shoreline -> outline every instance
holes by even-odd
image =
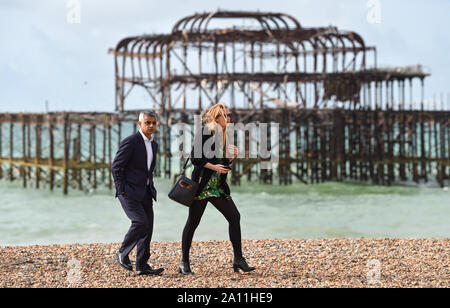
[[[166,269],[161,276],[137,276],[134,271],[125,271],[114,261],[114,256],[121,243],[68,244],[17,246],[0,246],[0,258],[2,262],[0,269],[0,288],[21,287],[79,287],[83,288],[112,287],[213,288],[288,288],[323,287],[450,287],[450,239],[390,239],[356,238],[354,239],[289,239],[243,240],[243,252],[250,266],[256,266],[256,272],[241,274],[233,273],[232,262],[233,258],[231,243],[227,241],[193,241],[191,251],[191,267],[195,276],[183,276],[178,273],[178,265],[181,259],[181,242],[152,242],[149,264],[155,267],[162,267]],[[129,255],[134,266],[135,250]]]

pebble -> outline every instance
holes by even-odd
[[[431,287],[450,288],[450,239],[374,239],[362,238],[360,239],[309,239],[243,240],[243,251],[249,265],[257,267],[255,272],[235,274],[232,267],[232,247],[230,241],[209,241],[193,242],[191,253],[191,267],[195,275],[185,277],[178,273],[178,267],[181,255],[181,242],[152,242],[149,264],[154,267],[164,267],[165,271],[159,276],[137,276],[135,272],[122,269],[115,261],[114,255],[120,246],[120,243],[98,244],[80,244],[37,246],[22,246],[0,247],[0,258],[2,262],[0,269],[0,288],[23,287],[54,288],[66,287],[89,288],[119,287],[192,288],[216,287],[225,288],[254,288],[355,287],[415,287],[426,288]],[[134,266],[135,250],[129,255]]]

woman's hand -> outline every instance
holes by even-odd
[[[204,167],[205,167],[218,172],[218,173],[225,174],[229,172],[230,170],[231,169],[225,168],[225,166],[220,164],[214,165],[210,163],[206,163]]]
[[[232,145],[228,145],[227,148],[227,157],[231,163],[231,161],[232,161],[237,157],[238,153],[238,148],[236,146]],[[228,157],[231,156],[233,157]]]
[[[225,174],[229,172],[231,170],[227,168],[226,169],[224,165],[218,164],[213,166],[215,166],[215,169],[213,169],[219,173],[224,174]]]

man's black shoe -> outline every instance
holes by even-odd
[[[139,275],[157,275],[161,274],[164,270],[164,268],[160,268],[156,269],[151,268],[148,264],[147,266],[144,270],[138,271],[136,271],[136,274]]]
[[[117,252],[115,256],[115,257],[117,261],[120,265],[122,267],[126,269],[131,271],[133,269],[132,266],[132,265],[128,257],[124,258],[122,256],[120,252]]]

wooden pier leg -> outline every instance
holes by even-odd
[[[250,132],[248,132],[244,131],[244,135],[245,143],[244,145],[245,149],[245,157],[250,157],[250,137],[249,139]],[[250,182],[252,174],[250,164],[252,164],[252,162],[247,163],[249,164],[244,164],[244,168],[248,171],[246,173],[247,181]],[[249,121],[251,122],[250,118]]]
[[[302,129],[301,125],[297,121],[296,126],[296,170],[297,174],[302,180],[304,179],[303,158],[304,156],[302,152],[303,147],[302,146]]]
[[[415,113],[414,112],[412,122],[411,120],[410,124],[412,135],[411,139],[412,141],[412,153],[411,153],[413,161],[413,171],[412,169],[413,175],[413,181],[417,183],[418,185],[419,181],[418,167],[417,160],[418,153],[417,130],[418,123],[417,118],[417,114]]]
[[[117,146],[119,147],[120,146],[122,131],[122,125],[121,120],[122,119],[118,118],[117,127],[118,125],[118,137],[117,141],[118,139],[117,143],[118,142]]]
[[[270,124],[271,126],[272,120],[271,115],[269,115],[268,114],[266,123],[268,123],[268,130],[267,139],[268,151],[271,152],[272,150],[272,138],[271,129]],[[272,168],[270,169],[265,169],[266,173],[264,181],[265,184],[273,184],[273,170]],[[237,177],[237,181],[240,185],[240,177]],[[239,162],[240,160],[236,161]]]
[[[0,117],[0,181],[3,177],[3,155],[2,151],[3,139],[3,123]]]
[[[336,164],[339,168],[339,175],[336,173],[339,181],[343,181],[345,178],[345,170],[346,166],[345,157],[345,120],[344,116],[340,110],[335,110],[334,115],[335,119],[334,120],[335,125],[333,133],[335,134],[333,138],[336,145],[335,159],[337,160],[337,164]]]
[[[427,173],[432,173],[431,159],[433,154],[432,151],[433,131],[433,127],[432,123],[430,119],[428,119],[426,123],[427,124],[427,128],[426,130],[428,137],[426,138],[428,141],[428,151],[426,161],[426,165]]]
[[[272,119],[270,114],[268,113],[262,113],[260,116],[260,122],[263,123],[267,123],[267,152],[271,152],[272,147],[271,138],[271,127]],[[262,183],[265,184],[272,184],[273,176],[273,174],[272,169],[261,169],[260,174],[260,178]],[[237,163],[241,160],[238,160],[233,164],[236,169],[236,176],[232,178],[234,183],[239,183],[239,166]],[[239,118],[237,122],[237,123],[242,122]]]
[[[31,138],[30,117],[28,117],[28,121],[26,122],[27,140],[27,157],[30,162],[32,157],[31,152]],[[33,167],[29,166],[26,168],[27,172],[26,175],[28,180],[31,182],[32,174],[32,168]]]
[[[357,113],[357,118],[356,116],[357,121],[356,126],[357,138],[356,142],[357,148],[357,154],[359,165],[358,167],[359,173],[358,177],[359,181],[364,181],[365,176],[364,171],[365,167],[366,159],[365,151],[364,151],[362,139],[363,137],[365,126],[365,112],[357,111],[356,110],[353,112]]]
[[[106,162],[106,154],[107,132],[107,124],[105,119],[102,128],[102,152],[102,158],[101,163],[102,161],[101,174],[101,181],[104,185],[106,178],[106,171],[104,167],[104,166]]]
[[[385,120],[387,128],[386,131],[388,144],[387,145],[388,151],[387,156],[389,161],[388,164],[388,185],[390,185],[395,181],[394,162],[394,146],[392,138],[393,134],[395,136],[393,132],[393,128],[395,127],[395,116],[393,113],[393,109],[391,108],[392,109],[387,109],[385,113]]]
[[[26,142],[25,144],[26,135],[25,131],[26,129],[25,125],[23,121],[23,115],[22,118],[22,149],[20,157],[22,162],[26,162]],[[20,176],[22,177],[23,187],[26,188],[26,184],[25,167],[22,165],[24,164],[20,164]]]
[[[50,175],[49,173],[50,179],[49,178],[50,185],[50,190],[53,191],[54,187],[54,135],[53,130],[54,128],[53,119],[51,116],[49,119],[49,143],[50,141],[49,149],[50,153],[49,154],[49,163]]]
[[[354,153],[355,151],[354,130],[356,119],[355,113],[353,112],[351,116],[352,120],[351,125],[349,122],[348,129],[348,135],[349,147],[348,151],[349,157],[349,176],[353,181],[356,177],[354,172],[355,168],[355,157]]]
[[[37,190],[38,189],[40,188],[41,174],[41,168],[37,165],[41,163],[40,162],[42,149],[41,137],[42,139],[42,128],[40,123],[36,123],[35,128],[35,145],[36,147],[35,152],[36,176],[36,182],[35,186]]]
[[[306,181],[312,183],[310,175],[311,173],[311,164],[310,160],[311,158],[310,137],[309,129],[310,127],[310,120],[308,116],[305,121],[304,137],[305,147],[305,167],[304,167],[306,175]]]
[[[279,142],[280,162],[278,168],[279,185],[288,185],[290,176],[290,153],[289,125],[290,121],[289,116],[289,110],[283,110],[279,116],[278,123],[280,123],[280,138]]]
[[[9,179],[12,183],[13,179],[13,170],[14,146],[14,124],[12,119],[11,118],[9,133],[10,133],[9,148],[9,159],[10,163],[9,170]]]
[[[368,119],[368,129],[366,139],[366,145],[369,164],[368,169],[369,167],[369,176],[373,184],[374,180],[374,162],[373,160],[374,156],[374,152],[372,146],[372,140],[374,133],[374,113],[371,109],[371,107],[369,104],[368,110],[369,114]]]
[[[97,173],[96,150],[96,125],[94,124],[92,125],[91,126],[91,143],[92,147],[91,149],[92,151],[91,160],[90,160],[92,165],[91,166],[93,173],[93,189],[96,190],[97,188]]]
[[[318,127],[317,114],[315,113],[313,117],[313,133],[312,154],[313,154],[312,158],[313,164],[312,162],[313,179],[313,183],[319,183],[319,171],[318,173],[319,166],[318,159],[319,161],[318,152]]]
[[[171,179],[171,162],[172,158],[171,153],[171,127],[167,124],[166,123],[165,129],[166,135],[164,139],[165,139],[165,147],[166,151],[165,151],[164,155],[165,164],[164,162],[165,174],[165,178],[167,179]],[[168,121],[169,117],[168,113],[165,120]]]
[[[82,124],[78,122],[77,127],[76,136],[76,140],[74,144],[75,150],[73,154],[74,155],[74,159],[77,163],[77,164],[81,163],[81,149],[82,139],[81,141],[82,136],[81,134],[82,128]],[[83,190],[82,168],[78,168],[78,169],[75,173],[75,177],[78,184],[78,188],[79,190]]]
[[[402,109],[400,115],[399,123],[400,129],[399,133],[400,153],[400,177],[401,181],[406,181],[405,160],[405,116],[406,118],[405,111],[402,106]]]
[[[24,117],[22,114],[22,162],[27,163],[28,159],[27,160],[26,140],[26,126]],[[21,165],[20,169],[21,177],[22,175],[23,187],[26,188],[27,186],[27,174],[26,167],[23,165]]]
[[[349,159],[349,149],[350,147],[348,142],[348,132],[349,132],[348,128],[347,113],[342,108],[341,114],[342,128],[341,132],[344,139],[343,139],[341,155],[342,155],[341,172],[341,180],[346,180],[348,175],[347,168],[347,162]]]
[[[444,185],[445,173],[445,166],[444,162],[445,156],[445,132],[443,128],[443,121],[439,122],[439,152],[441,153],[438,153],[438,149],[437,142],[435,146],[436,150],[436,156],[438,177],[438,181],[440,185],[443,189]],[[435,120],[435,132],[437,133],[438,129],[437,128],[437,120]],[[436,140],[438,139],[436,135]]]
[[[377,173],[375,179],[375,184],[379,184],[383,177],[383,164],[382,166],[383,161],[382,152],[381,153],[382,147],[381,145],[382,141],[380,140],[380,136],[382,133],[382,129],[380,133],[380,125],[378,116],[379,114],[379,110],[376,106],[376,108],[374,112],[374,120],[375,132],[374,136],[376,145],[375,147],[376,157],[377,163],[376,161]]]
[[[320,131],[320,158],[321,164],[320,162],[321,168],[321,172],[320,176],[321,178],[321,182],[324,182],[328,180],[327,171],[327,158],[329,151],[327,151],[327,147],[326,132],[327,127],[323,124],[323,120],[321,120]],[[288,152],[289,154],[289,150],[288,148]]]
[[[111,135],[111,125],[109,122],[107,125],[108,151],[108,167],[109,165],[108,172],[108,186],[111,191],[112,187],[112,173],[111,169],[112,161],[112,147],[111,149],[112,144]],[[111,121],[111,119],[108,120]]]
[[[446,160],[447,162],[445,170],[449,169],[449,172],[447,176],[446,176],[449,181],[449,186],[450,184],[450,164],[449,166],[450,158],[450,125],[447,125],[446,127],[446,131],[447,149]]]
[[[70,142],[70,138],[68,130],[69,123],[68,122],[68,116],[64,114],[63,123],[63,151],[64,149],[63,158],[63,167],[64,171],[63,186],[63,194],[66,195],[68,194],[68,166]]]
[[[420,117],[420,129],[421,137],[420,135],[421,145],[421,177],[426,180],[424,182],[428,182],[426,166],[426,157],[425,138],[425,121],[423,116],[424,110],[424,106],[422,102],[421,110],[422,109]]]
[[[333,125],[329,133],[330,133],[329,146],[330,144],[329,158],[330,163],[331,161],[330,174],[330,179],[333,181],[337,181],[338,176],[337,175],[337,145],[336,141],[338,137],[337,122],[336,110],[334,110],[333,113],[333,117],[332,121]]]

